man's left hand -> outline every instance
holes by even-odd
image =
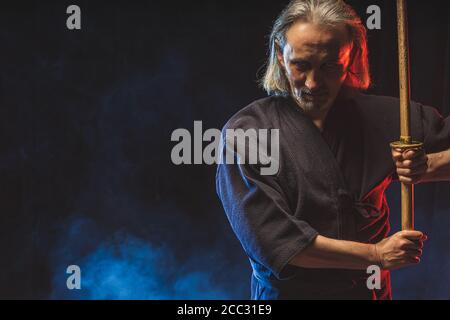
[[[423,149],[409,149],[402,152],[402,150],[396,148],[392,150],[392,155],[394,162],[396,166],[396,171],[400,182],[407,184],[416,184],[422,182],[424,177],[427,172],[428,166],[428,157]]]

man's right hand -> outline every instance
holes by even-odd
[[[422,255],[423,241],[427,240],[427,236],[420,231],[408,230],[402,230],[374,245],[380,261],[382,269],[393,270],[419,263],[421,255]]]

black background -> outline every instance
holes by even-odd
[[[272,23],[287,1],[157,1],[21,1],[0,4],[0,238],[0,298],[223,298],[244,299],[249,297],[249,264],[228,223],[215,193],[214,166],[203,165],[177,166],[171,163],[170,152],[175,143],[170,141],[171,132],[180,127],[193,132],[193,120],[203,120],[203,128],[220,128],[232,114],[252,101],[266,95],[255,83],[266,58],[267,38]],[[429,235],[422,263],[416,267],[393,272],[394,298],[450,298],[450,235],[450,187],[448,183],[417,186],[416,227]],[[436,107],[445,115],[449,115],[450,29],[448,1],[409,1],[412,95],[414,100]],[[369,93],[398,96],[395,1],[348,1],[366,21],[366,7],[375,3],[381,7],[381,30],[368,30],[373,84]],[[84,288],[76,293],[65,288],[65,267],[78,263],[83,271]],[[66,29],[66,7],[71,4],[80,5],[82,14],[82,29],[73,31]],[[394,232],[399,228],[399,186],[394,183],[389,192]],[[101,274],[116,277],[113,283],[102,278]]]

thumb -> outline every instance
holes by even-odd
[[[392,158],[396,161],[400,160],[401,158],[402,160],[403,155],[401,150],[399,149],[392,149]]]
[[[424,236],[425,235],[421,232],[416,230],[403,230],[401,233],[402,237],[403,237],[410,240],[419,240],[423,238]]]

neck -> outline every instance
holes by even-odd
[[[307,110],[303,109],[305,113],[313,122],[316,127],[322,132],[325,124],[326,118],[331,108],[332,104],[331,104],[327,106],[325,106],[319,110]]]
[[[308,114],[308,115],[316,126],[321,132],[323,131],[326,118],[327,114],[328,114],[329,108],[323,112],[319,114],[315,115]]]

